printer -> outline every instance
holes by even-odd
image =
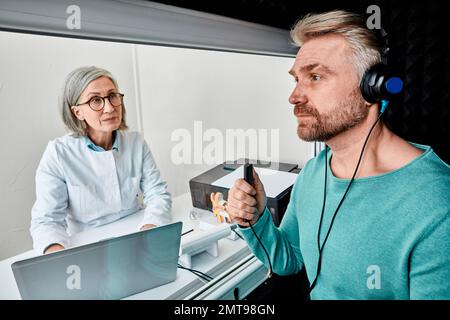
[[[247,163],[252,163],[255,169],[260,168],[270,169],[275,168],[279,171],[295,173],[299,173],[300,170],[296,164],[284,163],[273,163],[247,159],[239,159],[233,162],[225,162],[191,179],[189,183],[193,207],[211,211],[212,205],[210,198],[211,193],[220,192],[224,195],[224,199],[228,199],[228,192],[229,188],[214,184],[214,182],[227,175]],[[290,194],[293,186],[293,182],[275,193],[278,194],[267,195],[267,206],[272,215],[275,226],[279,226],[290,199]]]

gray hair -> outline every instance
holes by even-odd
[[[62,118],[65,125],[75,136],[82,136],[87,134],[87,126],[86,122],[78,119],[72,112],[71,107],[77,104],[81,95],[87,86],[93,81],[101,77],[108,77],[114,84],[117,90],[119,90],[117,82],[110,72],[104,69],[93,66],[87,66],[78,68],[70,72],[66,78],[62,93],[60,97],[60,103]],[[122,102],[122,120],[118,130],[124,130],[128,128],[125,119],[125,107]]]
[[[375,32],[371,31],[366,27],[364,18],[360,15],[342,10],[335,10],[329,12],[317,14],[309,14],[300,19],[291,30],[290,34],[292,39],[296,45],[301,47],[306,41],[327,34],[335,34],[343,36],[347,41],[352,52],[352,63],[355,67],[360,82],[366,70],[377,63],[381,62],[381,54],[382,46]]]

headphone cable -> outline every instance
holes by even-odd
[[[366,138],[364,143],[355,169],[351,179],[344,194],[337,207],[334,213],[329,227],[322,246],[320,246],[320,236],[325,206],[326,198],[326,185],[328,161],[327,156],[327,145],[325,151],[325,176],[324,193],[324,197],[322,209],[319,226],[317,240],[319,252],[318,265],[317,263],[316,275],[311,285],[309,291],[310,295],[316,284],[319,275],[321,270],[322,252],[325,245],[327,241],[335,220],[337,213],[341,206],[355,178],[357,172],[359,168],[366,145],[373,130],[380,120],[384,112],[381,112],[374,124],[372,126]]]
[[[270,257],[266,249],[261,240],[255,231],[253,227],[253,226],[249,220],[247,221],[253,233],[257,239],[264,251],[267,257],[269,264],[269,268],[268,277],[271,278],[273,273],[273,270],[271,262]],[[264,211],[263,212],[264,214]]]

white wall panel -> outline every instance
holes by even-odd
[[[288,97],[294,84],[288,73],[294,59],[276,57],[238,54],[234,53],[150,46],[138,46],[137,50],[142,108],[143,131],[146,139],[149,143],[164,177],[169,181],[170,190],[175,196],[188,191],[188,182],[190,178],[213,166],[213,164],[196,164],[194,153],[194,122],[201,121],[203,134],[209,129],[215,129],[222,134],[224,145],[223,158],[216,158],[216,163],[237,158],[241,155],[250,155],[250,143],[245,144],[247,152],[233,155],[226,152],[225,144],[234,143],[226,139],[226,129],[252,130],[258,134],[257,139],[269,145],[273,142],[270,138],[271,130],[279,131],[279,161],[304,164],[311,154],[311,145],[299,140],[296,134],[296,123]],[[183,164],[177,165],[168,160],[171,156],[171,151],[179,142],[170,140],[172,135],[177,129],[187,129],[192,137],[192,149],[191,164]],[[206,141],[200,137],[203,152],[212,141]],[[260,130],[268,132],[268,140],[259,135]]]

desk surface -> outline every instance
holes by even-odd
[[[178,268],[177,277],[175,281],[128,297],[126,299],[211,299],[229,298],[227,294],[228,287],[241,285],[241,281],[245,285],[247,294],[265,280],[265,268],[250,252],[245,242],[241,239],[233,240],[225,238],[219,241],[219,257],[214,257],[205,252],[193,257],[192,268],[206,273],[213,277],[213,281],[207,283],[188,271]],[[71,238],[73,247],[108,238],[122,235],[137,231],[137,227],[142,217],[143,212],[138,212],[113,223],[78,233]],[[36,256],[36,252],[31,250],[10,258],[0,261],[0,299],[21,299],[10,265],[16,261]],[[212,215],[202,210],[197,210],[198,215],[197,219],[192,219],[189,214],[192,208],[190,193],[186,193],[173,199],[173,205],[172,209],[173,221],[183,221],[183,232],[193,229],[197,229],[200,220],[207,220],[211,221]]]

